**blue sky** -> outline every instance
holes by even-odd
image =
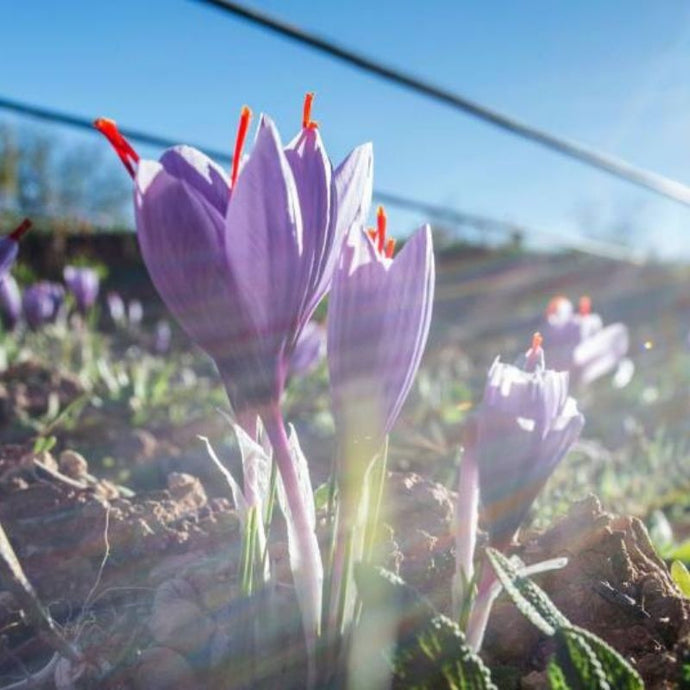
[[[243,103],[273,116],[287,141],[298,129],[304,91],[317,91],[314,114],[335,163],[362,140],[375,142],[375,186],[390,192],[518,222],[564,236],[581,233],[613,241],[625,240],[620,228],[629,222],[636,229],[635,243],[664,256],[690,255],[690,210],[490,127],[485,124],[189,0],[121,0],[113,4],[79,0],[0,3],[0,24],[3,28],[3,67],[0,71],[0,95],[88,116],[107,115],[124,125],[215,148],[232,148],[238,114]],[[397,2],[323,2],[256,0],[250,4],[552,132],[587,144],[690,184],[690,8],[684,0],[568,3],[545,1],[462,2],[447,0],[414,5]],[[424,218],[388,209],[392,233],[406,234]]]

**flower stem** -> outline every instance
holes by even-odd
[[[473,603],[465,633],[468,645],[477,653],[481,648],[493,603],[500,590],[493,588],[497,578],[487,558],[483,557],[481,568],[481,577],[476,598]]]
[[[304,494],[279,405],[275,403],[263,408],[261,416],[269,439],[273,448],[274,455],[283,484],[289,515],[286,515],[289,532],[294,539],[294,545],[290,546],[293,577],[301,611],[308,652],[310,656],[310,667],[313,674],[316,637],[320,634],[321,604],[323,581],[323,567],[314,525],[305,502],[314,498]]]

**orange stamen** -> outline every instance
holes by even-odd
[[[535,332],[533,335],[531,347],[532,352],[536,353],[541,348],[543,341],[543,337],[540,332]]]
[[[554,296],[549,302],[546,309],[546,314],[547,316],[555,314],[559,311],[560,306],[565,302],[567,302],[567,298],[563,296]]]
[[[312,92],[308,92],[305,96],[303,107],[302,127],[306,129],[318,129],[318,122],[311,119],[311,110],[315,94]]]
[[[579,311],[580,315],[585,316],[591,314],[591,300],[589,296],[582,296],[579,301]]]
[[[385,256],[392,259],[395,248],[396,242],[395,238],[388,238],[386,243],[385,252]]]
[[[377,210],[377,233],[376,238],[377,244],[377,248],[380,254],[384,254],[386,235],[387,218],[383,206],[379,206]]]
[[[534,332],[530,349],[526,352],[525,357],[526,359],[525,368],[528,369],[536,366],[539,360],[539,356],[542,350],[541,349],[543,338],[539,332]]]
[[[377,236],[377,232],[378,231],[373,228],[369,228],[367,231],[368,236],[369,236],[375,244]]]
[[[17,228],[11,233],[8,237],[16,242],[32,227],[32,222],[26,217]]]
[[[247,106],[243,106],[240,117],[233,156],[233,160],[231,176],[231,189],[234,189],[239,174],[239,170],[241,161],[242,153],[252,114],[251,109]]]
[[[94,127],[104,135],[113,147],[125,167],[132,178],[136,175],[135,164],[139,162],[140,158],[138,154],[119,131],[115,122],[106,118],[98,118],[93,122]]]

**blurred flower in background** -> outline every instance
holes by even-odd
[[[571,375],[571,383],[587,384],[613,371],[623,360],[629,348],[628,328],[623,323],[615,323],[605,327],[600,315],[591,311],[591,300],[586,296],[580,298],[578,310],[574,310],[573,304],[564,296],[553,297],[548,306],[540,328],[547,353],[547,365],[557,371],[568,371]]]
[[[22,310],[22,300],[20,291],[16,281],[9,273],[0,278],[0,319],[5,330],[13,330],[21,316]]]
[[[66,266],[63,273],[65,282],[69,290],[73,295],[75,299],[77,307],[81,313],[85,313],[94,305],[99,291],[100,281],[97,271],[89,267]]]
[[[42,281],[27,288],[24,293],[22,301],[23,313],[29,327],[35,330],[47,323],[54,322],[64,299],[64,289],[60,284]]]

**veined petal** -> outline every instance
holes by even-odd
[[[264,117],[259,127],[254,148],[243,169],[229,203],[225,221],[225,254],[239,294],[256,327],[261,346],[268,358],[277,356],[291,338],[301,302],[302,268],[302,225],[297,188],[274,125],[268,118]]]
[[[362,229],[354,226],[346,240],[334,279],[329,317],[328,354],[334,412],[339,427],[368,435],[378,443],[392,427],[407,395],[419,364],[428,333],[433,298],[434,266],[429,227],[420,228],[394,261],[380,257]]]
[[[386,403],[386,414],[385,431],[389,434],[399,414],[417,372],[428,336],[432,312],[435,280],[435,268],[430,226],[426,225],[417,230],[394,259],[389,269],[385,289],[387,299],[382,326],[383,333],[380,345],[380,370],[385,379]]]
[[[369,214],[371,204],[373,188],[373,148],[370,142],[355,148],[336,169],[334,174],[338,201],[338,221],[336,233],[339,245],[347,233],[353,225],[364,225]]]
[[[244,316],[235,293],[231,290],[225,256],[221,242],[224,228],[223,216],[209,202],[184,180],[171,176],[158,162],[142,161],[139,166],[135,199],[135,211],[140,248],[153,282],[167,306],[192,339],[216,359],[228,357],[239,342],[246,342],[250,339],[251,329]]]
[[[160,163],[168,174],[176,179],[185,182],[197,192],[223,216],[225,215],[229,198],[229,186],[230,182],[224,170],[199,150],[187,145],[179,145],[165,151],[160,158]]]
[[[285,154],[292,171],[299,197],[303,228],[303,251],[302,258],[304,285],[304,300],[301,310],[300,320],[303,325],[311,315],[330,283],[330,275],[326,281],[325,272],[330,265],[331,272],[334,264],[335,233],[337,220],[335,183],[331,164],[326,154],[318,129],[306,128],[285,148]]]

